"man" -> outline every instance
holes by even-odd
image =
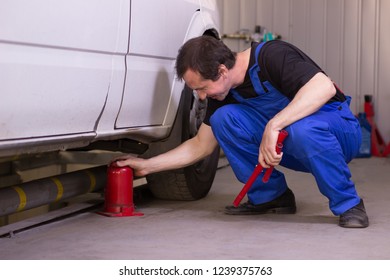
[[[145,175],[155,172],[187,166],[196,162],[210,154],[218,144],[223,150],[237,178],[242,182],[246,182],[258,162],[265,169],[279,164],[288,168],[313,174],[321,193],[329,199],[329,207],[334,214],[339,216],[339,226],[349,228],[363,228],[369,225],[363,201],[357,194],[347,163],[357,154],[361,141],[361,134],[358,122],[349,109],[350,97],[343,94],[314,61],[296,47],[283,41],[271,41],[259,44],[255,42],[250,49],[235,54],[219,40],[209,36],[203,36],[192,39],[185,43],[179,51],[176,64],[177,77],[184,80],[188,86],[196,92],[201,100],[208,98],[208,107],[206,117],[196,136],[171,151],[149,159],[129,157],[120,158],[115,165],[132,167],[137,175]],[[274,170],[268,183],[264,184],[259,177],[248,192],[248,201],[236,207],[227,205],[225,214],[238,215],[273,213],[292,214],[296,212],[295,198],[282,173]],[[284,142],[283,153],[277,154],[275,149],[278,133],[283,129],[290,133]]]

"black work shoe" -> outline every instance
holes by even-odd
[[[364,228],[368,227],[369,223],[368,217],[364,206],[363,200],[361,200],[359,204],[353,207],[342,214],[340,215],[339,222],[339,226],[346,228]]]
[[[287,191],[277,198],[269,202],[264,203],[255,205],[248,201],[248,202],[241,204],[237,207],[233,206],[225,206],[225,213],[231,215],[251,215],[272,213],[279,214],[292,214],[296,213],[296,208],[295,197],[293,193],[289,188]]]

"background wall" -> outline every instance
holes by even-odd
[[[369,94],[373,96],[375,119],[381,133],[386,142],[390,141],[390,74],[390,0],[221,0],[222,18],[222,33],[228,34],[247,29],[252,33],[257,24],[274,33],[281,35],[283,40],[293,43],[311,56],[339,86],[345,93],[353,97],[351,108],[355,114],[363,111],[364,95]],[[244,40],[224,39],[227,45],[236,51],[243,50],[251,45]]]

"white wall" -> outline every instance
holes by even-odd
[[[345,93],[353,97],[351,108],[355,114],[363,110],[365,94],[373,95],[373,99],[376,122],[383,137],[387,143],[390,139],[390,71],[390,0],[222,0],[221,8],[223,17],[222,32],[226,34],[233,33],[242,29],[254,30],[255,25],[263,26],[269,31],[282,35],[282,39],[295,44],[311,56],[339,86]],[[227,45],[236,51],[248,48],[249,44],[242,40],[224,39]]]

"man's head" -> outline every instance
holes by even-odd
[[[199,73],[204,79],[209,79],[215,82],[220,77],[219,68],[221,64],[225,65],[227,69],[231,69],[234,65],[236,60],[236,54],[229,49],[222,41],[210,36],[201,36],[189,40],[180,48],[176,62],[176,71],[179,79],[183,79],[185,72],[189,69]]]
[[[236,59],[236,54],[229,49],[222,41],[209,36],[203,36],[191,39],[185,43],[179,51],[176,63],[176,70],[178,78],[184,80],[189,87],[196,91],[200,99],[204,99],[207,97],[213,98],[219,100],[224,100],[230,89],[230,82],[228,76],[228,72],[235,65]]]

